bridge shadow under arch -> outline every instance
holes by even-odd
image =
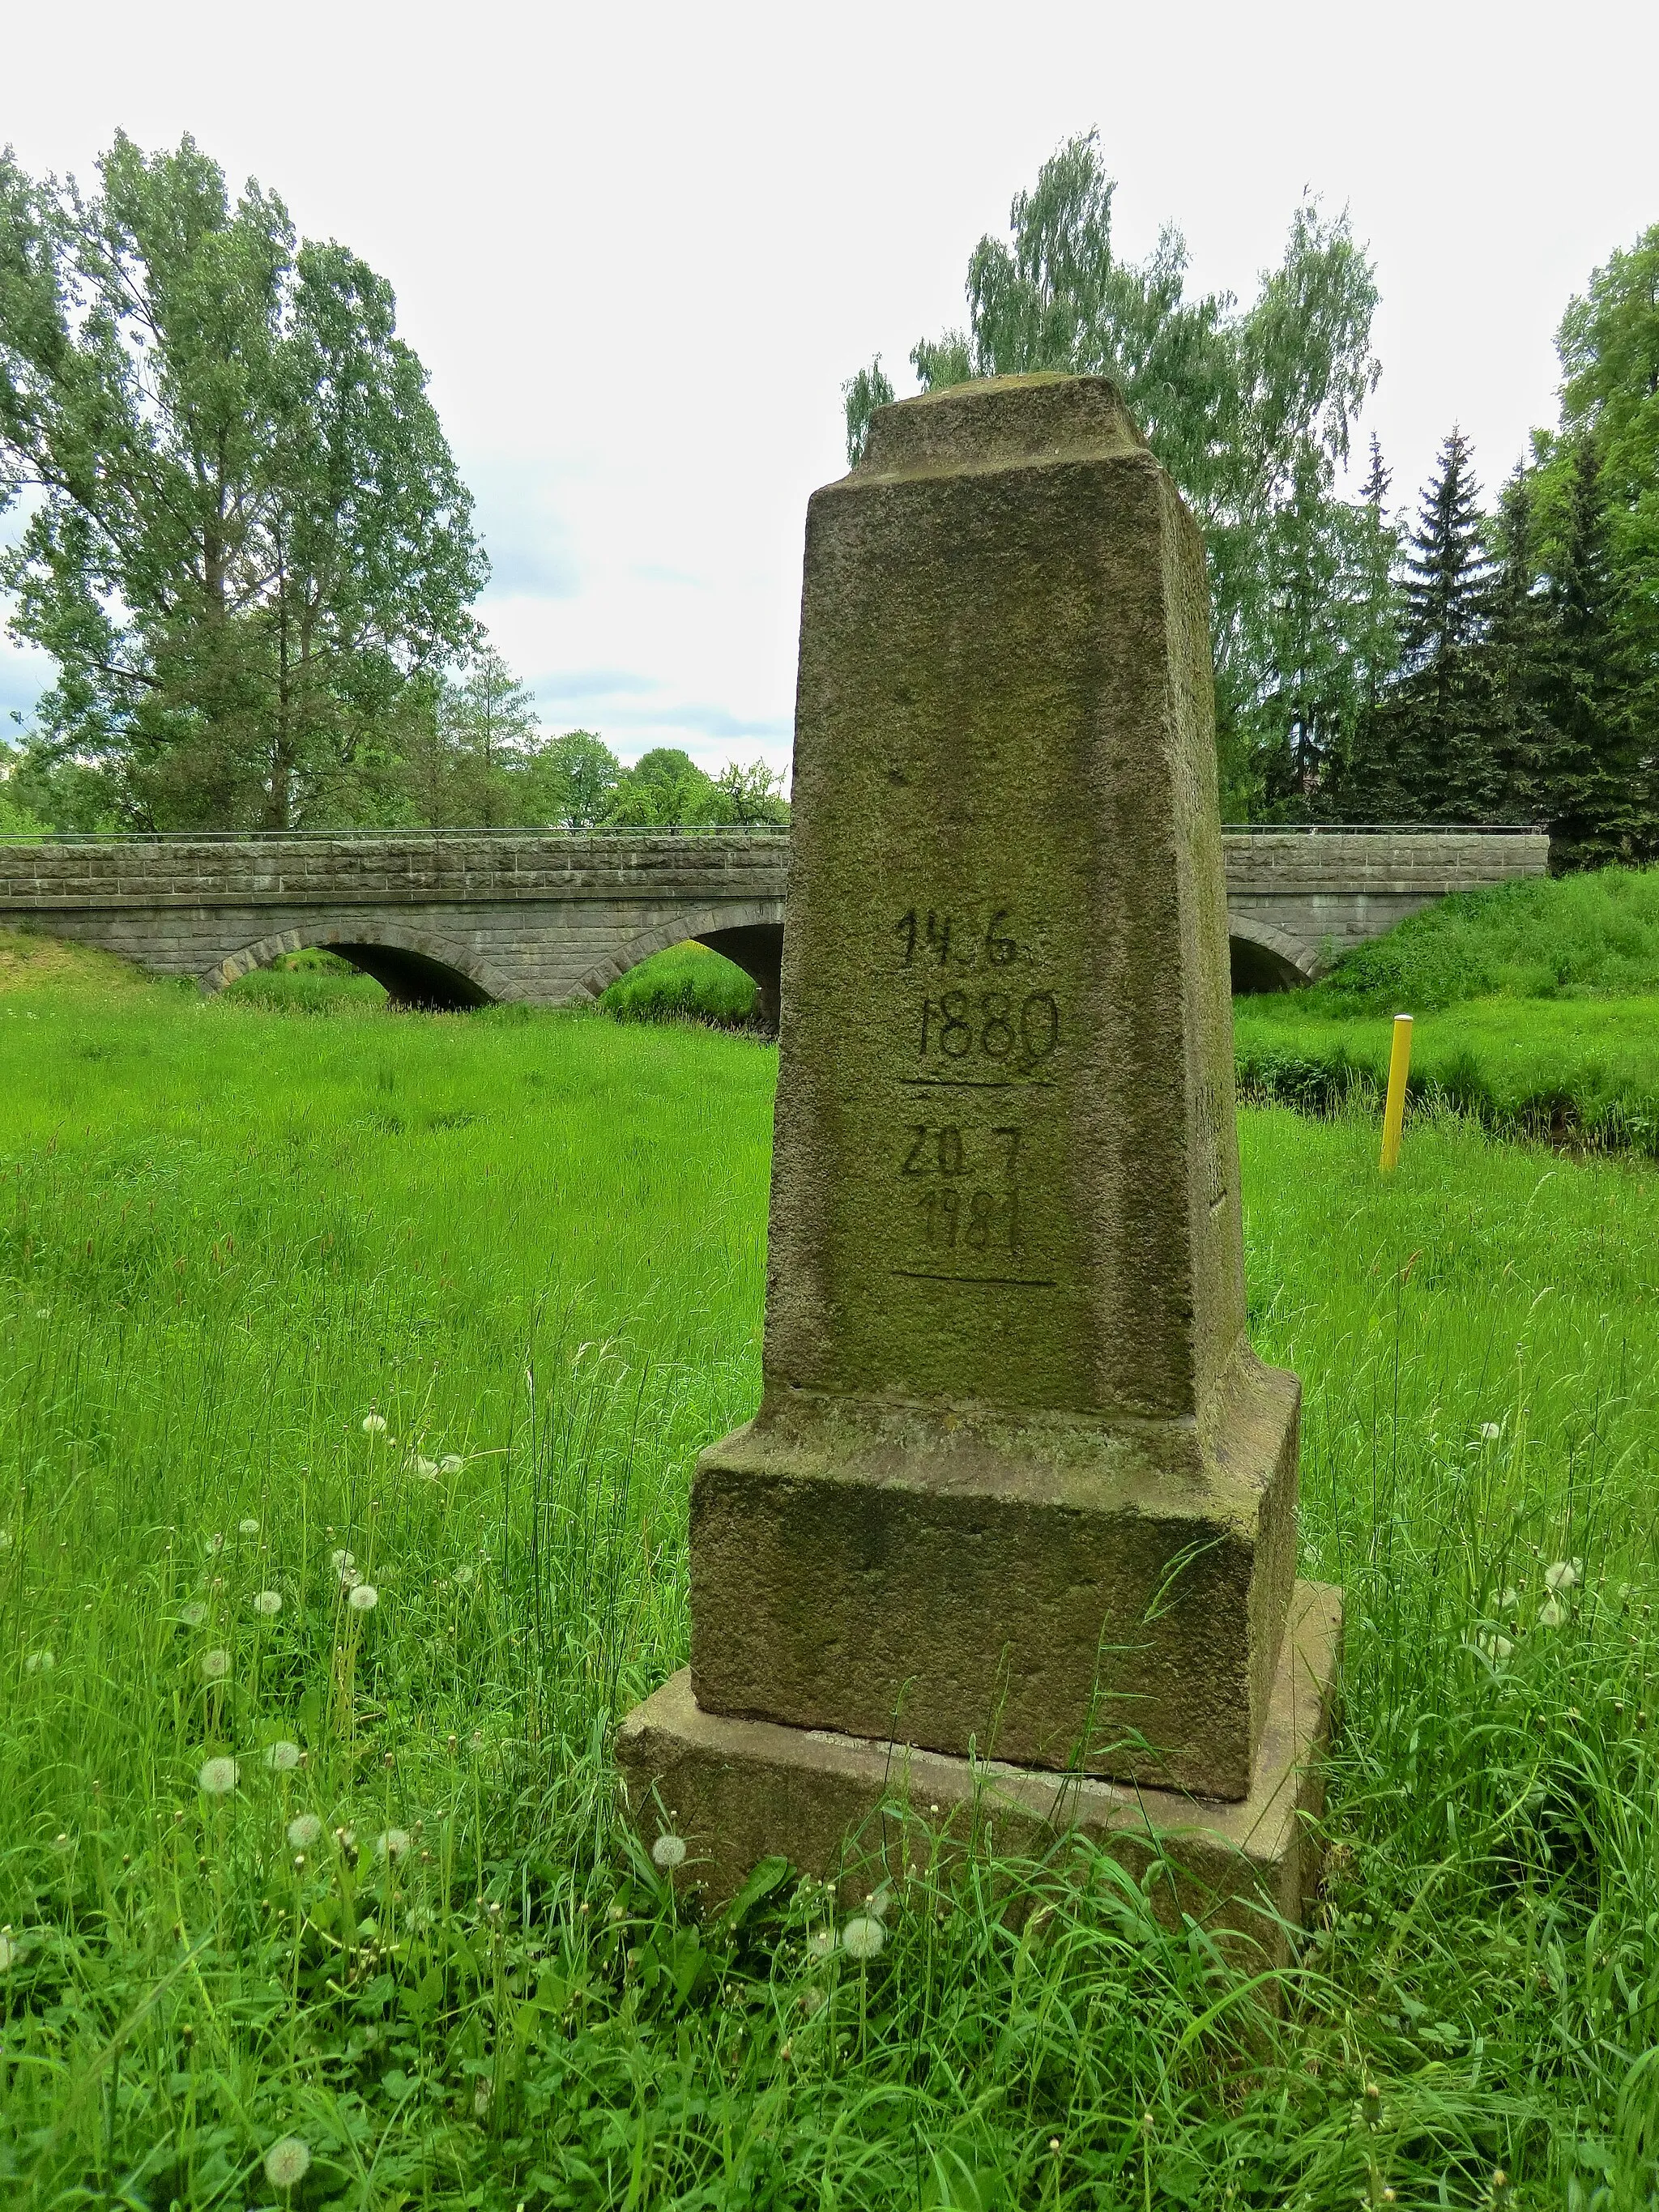
[[[507,976],[466,948],[429,931],[410,929],[393,921],[355,917],[279,933],[231,954],[200,978],[202,989],[211,995],[285,955],[314,946],[333,952],[382,985],[394,1006],[428,1011],[459,1011],[517,997]]]
[[[1318,958],[1304,945],[1273,925],[1229,914],[1228,921],[1231,989],[1235,995],[1282,992],[1304,987],[1316,979]]]

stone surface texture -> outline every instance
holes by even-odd
[[[0,926],[22,924],[101,946],[164,974],[197,977],[208,992],[305,945],[336,946],[426,996],[461,1004],[500,1000],[547,1006],[581,1003],[649,954],[692,937],[713,945],[776,993],[787,864],[787,833],[702,836],[418,833],[283,838],[0,841]],[[1382,932],[1443,893],[1545,871],[1548,841],[1538,835],[1323,832],[1224,835],[1230,934],[1243,981],[1282,985],[1311,978],[1334,952]]]
[[[1180,1913],[1251,1940],[1273,1964],[1285,1957],[1285,1923],[1295,1923],[1318,1873],[1313,1822],[1323,1805],[1320,1753],[1331,1722],[1340,1636],[1340,1594],[1322,1585],[1297,1584],[1248,1798],[1231,1803],[895,1747],[892,1743],[711,1715],[696,1705],[684,1669],[627,1717],[618,1735],[617,1756],[633,1814],[647,1842],[667,1829],[688,1844],[683,1879],[700,1884],[713,1904],[733,1895],[759,1859],[775,1853],[839,1887],[848,1904],[940,1851],[964,1851],[976,1840],[1006,1856],[1042,1856],[1064,1830],[1114,1853],[1139,1878],[1154,1855],[1166,1861],[1170,1878],[1150,1890],[1157,1909],[1173,1922]]]
[[[1297,1388],[1257,1362],[1245,1337],[1225,900],[1217,799],[1204,550],[1178,495],[1103,379],[986,382],[881,411],[860,467],[813,497],[807,529],[763,1403],[755,1422],[703,1457],[691,1511],[692,1690],[704,1710],[1243,1800],[1267,1711],[1294,1571]]]

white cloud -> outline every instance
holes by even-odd
[[[404,331],[424,359],[496,565],[483,612],[556,727],[586,720],[620,745],[679,742],[711,766],[736,752],[787,759],[805,501],[842,467],[839,382],[880,349],[902,390],[913,341],[960,319],[967,253],[1065,135],[1098,123],[1125,252],[1145,252],[1166,219],[1188,233],[1196,283],[1251,293],[1305,184],[1352,215],[1379,259],[1384,381],[1370,414],[1407,498],[1455,417],[1472,433],[1486,483],[1495,485],[1554,405],[1553,331],[1570,291],[1659,213],[1650,149],[1659,12],[1632,0],[1583,0],[1566,38],[1558,12],[1485,0],[1346,11],[1299,0],[1156,9],[1062,0],[1024,14],[969,0],[945,14],[907,0],[856,21],[828,4],[591,7],[295,1],[274,45],[264,19],[193,0],[88,1],[8,23],[8,77],[29,89],[7,123],[26,167],[89,173],[118,125],[152,147],[191,130],[236,181],[252,173],[284,194],[304,232],[347,240],[395,284]],[[0,652],[0,697],[37,676]]]

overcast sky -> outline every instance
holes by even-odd
[[[6,10],[0,130],[26,167],[82,177],[118,126],[151,149],[191,132],[238,185],[251,174],[283,195],[304,234],[341,239],[388,277],[477,507],[495,573],[481,611],[551,728],[596,727],[627,760],[651,744],[681,744],[705,763],[789,757],[803,511],[810,490],[844,468],[840,382],[880,349],[902,393],[913,343],[960,320],[967,254],[1065,137],[1097,125],[1115,198],[1118,249],[1138,256],[1172,220],[1189,240],[1194,286],[1252,294],[1305,187],[1351,216],[1378,264],[1382,380],[1370,412],[1403,496],[1420,480],[1455,418],[1473,435],[1482,479],[1494,485],[1554,407],[1553,334],[1565,301],[1609,251],[1659,219],[1659,6],[1600,0],[1558,4],[1170,4],[733,5],[290,4],[278,10],[80,0],[72,7]],[[41,661],[0,643],[0,707],[28,706],[46,679]]]

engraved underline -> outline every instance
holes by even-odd
[[[1036,1087],[1054,1087],[1054,1079],[988,1079],[929,1077],[896,1079],[902,1086],[1009,1088],[1028,1089]]]
[[[890,1271],[894,1276],[914,1279],[923,1279],[996,1286],[1057,1287],[1057,1279],[1035,1279],[964,1275],[943,1272],[896,1268]]]

